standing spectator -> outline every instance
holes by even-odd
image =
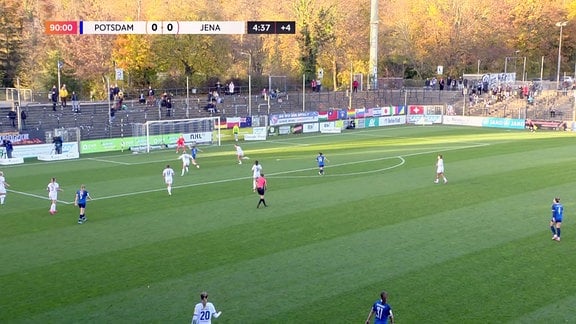
[[[57,211],[56,204],[57,204],[58,196],[58,192],[62,190],[57,182],[55,177],[53,177],[50,182],[47,186],[47,190],[49,193],[49,198],[51,202],[50,210],[49,211],[51,215],[53,215],[58,212]]]
[[[84,184],[82,184],[80,188],[76,193],[74,204],[80,209],[79,214],[78,224],[82,224],[86,222],[87,220],[86,216],[85,215],[85,211],[87,200],[92,200],[92,198],[89,193],[86,189]]]
[[[154,89],[150,86],[149,85],[148,94],[147,105],[152,106],[154,106],[155,102],[155,93]]]
[[[232,95],[234,94],[235,85],[234,84],[231,80],[228,86],[229,88],[229,94]]]
[[[13,109],[8,112],[8,117],[10,120],[13,128],[17,127],[16,126],[16,120],[17,114],[15,110]]]
[[[52,102],[52,107],[53,111],[56,111],[56,107],[59,99],[59,92],[55,84],[50,91],[50,98]]]
[[[0,171],[0,205],[4,205],[6,194],[7,192],[6,187],[9,187],[9,185],[5,180],[5,179],[4,175],[2,171]]]
[[[267,89],[265,88],[263,88],[261,92],[261,95],[262,99],[267,100]]]
[[[146,102],[146,100],[143,92],[141,92],[139,98],[139,103],[141,104],[145,104]]]
[[[23,129],[27,128],[26,127],[26,123],[27,115],[24,109],[21,109],[20,115],[21,119],[21,124]]]
[[[162,174],[166,185],[167,187],[168,194],[171,195],[172,185],[173,181],[174,171],[170,166],[171,165],[166,165],[166,168],[164,169]]]
[[[560,202],[560,198],[556,197],[553,201],[552,210],[552,217],[550,223],[550,227],[553,234],[553,240],[560,241],[561,230],[561,226],[563,217],[563,206]]]
[[[221,81],[217,81],[215,86],[216,88],[217,93],[220,94],[221,92],[222,86],[220,82]]]
[[[72,111],[76,113],[79,113],[80,111],[79,99],[78,95],[74,90],[71,95],[72,107]]]
[[[322,82],[319,78],[316,82],[316,90],[317,92],[321,92],[322,84]]]
[[[65,108],[67,106],[67,102],[68,92],[65,84],[63,84],[59,92],[61,103],[63,108]]]
[[[195,305],[193,317],[192,324],[211,324],[211,317],[218,318],[222,313],[221,311],[217,312],[213,304],[207,301],[208,297],[208,292],[202,292],[200,296],[201,302]]]
[[[395,323],[394,322],[394,318],[391,307],[387,302],[388,295],[386,291],[382,291],[380,295],[381,299],[375,302],[372,307],[365,322],[367,324],[369,324],[372,316],[375,315],[374,324],[387,324],[389,319],[391,324]]]
[[[442,78],[440,78],[439,83],[439,90],[442,91],[444,90],[445,84],[445,80]]]
[[[358,90],[359,83],[358,80],[355,79],[352,84],[353,88],[353,92],[355,92],[355,94]]]
[[[316,82],[316,81],[314,78],[311,82],[312,93],[313,92],[317,91],[316,90],[316,85],[317,87]]]
[[[444,164],[443,157],[440,153],[437,157],[436,170],[436,177],[434,181],[435,184],[439,183],[440,176],[441,177],[442,177],[445,184],[447,183],[447,178],[445,177],[444,170]]]
[[[166,97],[166,115],[167,117],[171,117],[172,111],[172,99],[170,95]]]
[[[267,207],[264,196],[267,188],[267,181],[264,175],[264,173],[260,173],[260,175],[256,180],[256,188],[257,192],[260,197],[259,201],[257,205],[257,208],[259,208],[261,203],[266,207]]]

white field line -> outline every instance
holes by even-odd
[[[382,172],[390,169],[402,166],[405,162],[404,157],[429,154],[441,151],[449,151],[491,145],[489,144],[479,144],[475,145],[472,145],[431,150],[432,151],[419,152],[402,155],[379,158],[361,161],[348,162],[339,164],[330,165],[329,168],[358,164],[369,162],[379,161],[393,159],[398,159],[401,161],[394,165],[384,168],[376,170],[365,171],[358,173],[351,173],[332,175],[330,176],[347,176],[368,173]],[[177,186],[173,186],[174,189],[194,187],[201,186],[245,180],[252,179],[251,175],[246,177],[243,177],[211,181]],[[154,192],[165,191],[165,187],[147,190],[137,191],[109,196],[98,197],[91,200],[104,200],[122,197],[146,194]],[[274,173],[267,173],[269,177],[282,178],[289,178],[316,177],[316,175],[302,176],[289,176],[283,177],[282,175],[307,171],[317,170],[317,166],[308,168],[294,170],[290,170]],[[47,200],[47,197],[37,195],[13,190],[8,190],[11,192],[27,196],[44,200]],[[73,202],[68,202],[59,200],[59,202],[66,204],[73,204]]]
[[[109,163],[125,165],[133,165],[132,163],[126,162],[117,161],[104,159],[98,158],[87,158],[87,160],[91,160],[93,161]]]

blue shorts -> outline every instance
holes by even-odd
[[[562,217],[552,217],[551,220],[553,222],[558,223],[562,223]]]
[[[265,189],[263,188],[257,188],[257,193],[260,195],[264,195],[265,191]]]
[[[78,207],[81,208],[85,208],[86,207],[86,203],[78,203]]]

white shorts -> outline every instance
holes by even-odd
[[[438,167],[436,172],[439,173],[437,174],[444,173],[444,168],[439,167],[439,169]]]
[[[165,183],[169,185],[171,185],[173,181],[173,179],[171,178],[165,178]]]
[[[7,192],[5,188],[1,188],[3,189],[0,189],[0,195],[6,195],[6,191]]]
[[[57,200],[57,195],[58,197],[57,193],[49,193],[49,199],[52,200]]]

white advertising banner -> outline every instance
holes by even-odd
[[[342,129],[342,121],[338,121],[341,123],[339,123],[336,121],[332,122],[323,122],[319,123],[320,125],[320,132],[323,133],[341,133]],[[337,125],[340,124],[340,126]]]
[[[244,134],[244,140],[249,141],[266,140],[267,136],[267,127],[254,127],[251,134]]]
[[[319,124],[317,123],[305,123],[307,124],[303,124],[303,133],[311,133],[318,132],[320,131]]]
[[[34,158],[41,155],[48,155],[55,154],[55,148],[54,144],[35,144],[33,145],[18,145],[14,146],[13,156],[23,158]],[[66,154],[70,153],[74,154],[79,153],[79,148],[77,142],[66,142],[62,144],[62,154]]]
[[[199,144],[206,143],[211,143],[212,141],[212,137],[213,133],[211,132],[201,132],[197,133],[187,133],[182,135],[185,139],[186,143],[189,143],[194,142]]]

